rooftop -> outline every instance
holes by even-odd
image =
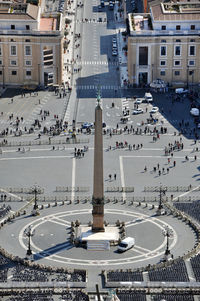
[[[38,15],[39,11],[39,7],[29,3],[27,4],[13,4],[12,6],[2,7],[0,9],[0,19],[4,20],[7,19],[15,20],[18,19],[24,19],[29,20],[27,19],[37,20]]]
[[[40,21],[40,30],[43,31],[47,31],[56,30],[57,26],[57,19],[52,17],[53,18],[48,17],[50,18],[41,18]]]
[[[200,3],[184,3],[186,2],[176,3],[171,2],[169,3],[159,3],[151,6],[150,10],[154,21],[176,21],[195,20],[200,20]]]

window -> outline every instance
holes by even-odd
[[[179,76],[180,75],[180,71],[175,71],[174,74],[175,76]]]
[[[17,71],[16,70],[12,70],[11,74],[13,75],[17,75]]]
[[[166,40],[161,40],[161,43],[166,43]]]
[[[17,55],[17,50],[15,45],[11,45],[10,51],[11,55]]]
[[[166,61],[160,61],[160,65],[162,66],[166,66]]]
[[[181,46],[175,46],[175,56],[180,56],[181,54]]]
[[[196,50],[195,47],[196,46],[189,46],[189,55],[191,56],[195,56],[196,51],[194,50]]]
[[[148,47],[144,47],[146,46],[142,47],[139,47],[139,65],[148,65]]]
[[[174,62],[174,66],[180,66],[181,64],[181,62],[179,60],[175,60]]]
[[[2,60],[0,60],[0,65],[2,65]]]
[[[160,49],[160,55],[162,56],[166,56],[167,55],[166,46],[161,46]]]
[[[177,40],[175,41],[180,43],[182,41],[179,39],[175,39]]]
[[[27,56],[31,55],[31,46],[25,46],[25,55]]]
[[[27,70],[26,72],[26,76],[31,76],[31,71]]]
[[[176,30],[180,30],[181,28],[181,26],[180,25],[176,25]]]
[[[165,76],[165,71],[160,71],[160,75],[163,76]]]
[[[195,25],[191,25],[190,29],[193,30],[195,30]]]
[[[26,39],[25,42],[30,42],[30,39]]]
[[[189,73],[190,76],[194,74],[194,70],[190,70]]]
[[[11,60],[10,63],[10,65],[12,65],[16,66],[17,65],[17,61],[15,60]]]
[[[2,54],[2,49],[0,45],[0,57]]]
[[[2,75],[2,70],[0,70],[0,75]]]
[[[11,30],[15,30],[15,25],[11,25]]]
[[[26,30],[30,30],[30,25],[26,25]]]
[[[193,60],[189,60],[188,63],[189,66],[194,66],[195,65],[195,61]]]
[[[28,60],[26,60],[25,63],[26,66],[31,66],[32,65],[32,61]]]
[[[195,39],[190,39],[190,42],[195,42]]]
[[[161,30],[166,30],[166,25],[162,25],[161,28]]]

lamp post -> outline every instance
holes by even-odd
[[[38,64],[38,86],[40,86],[40,64]]]
[[[35,185],[32,189],[31,187],[31,193],[35,194],[34,195],[34,204],[32,212],[32,215],[39,215],[38,208],[37,200],[38,202],[37,195],[39,193],[41,193],[41,188],[39,186]]]
[[[189,87],[189,65],[187,65],[187,90]]]
[[[152,80],[151,80],[153,83],[153,74],[154,64],[152,64]]]
[[[159,201],[158,208],[156,213],[157,215],[161,215],[161,212],[163,208],[162,200],[163,201],[162,197],[165,195],[166,191],[167,190],[163,188],[160,182],[159,197]]]
[[[2,65],[2,73],[3,87],[4,90],[5,86],[5,82],[4,71],[4,67],[6,66]]]
[[[194,70],[191,71],[192,77],[192,91],[193,89],[194,77]]]
[[[30,226],[29,224],[28,229],[27,227],[24,231],[24,236],[25,234],[28,238],[28,248],[26,254],[27,256],[31,256],[32,255],[31,244],[31,237],[33,237],[35,233],[35,230],[32,230],[31,224]]]
[[[169,247],[169,238],[173,236],[173,230],[167,226],[163,226],[162,234],[163,234],[165,238],[166,236],[167,241],[166,244],[166,248],[164,256],[165,261],[167,261],[169,256],[171,253]]]

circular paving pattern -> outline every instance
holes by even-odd
[[[73,248],[74,248],[68,241],[61,244],[61,246],[50,247],[50,240],[49,243],[49,248],[44,251],[33,239],[32,244],[33,249],[36,254],[35,259],[47,257],[49,261],[55,261],[72,264],[93,265],[117,265],[125,263],[132,263],[147,260],[147,258],[151,258],[163,255],[163,249],[166,244],[164,236],[160,236],[159,241],[155,248],[149,250],[148,245],[142,246],[138,245],[136,240],[136,244],[133,249],[125,253],[125,257],[119,261],[119,258],[105,260],[105,253],[109,253],[110,257],[116,255],[116,248],[112,247],[110,251],[104,252],[98,252],[99,256],[99,260],[92,260],[94,253],[94,251],[90,251],[91,259],[84,259],[84,253],[81,259],[74,256],[68,256],[69,251],[62,255],[56,254]],[[170,248],[174,247],[177,241],[177,235],[175,229],[165,222],[154,217],[143,214],[137,212],[123,211],[116,209],[106,209],[105,212],[106,216],[120,215],[123,220],[127,220],[125,223],[127,231],[133,235],[135,231],[134,229],[143,224],[155,233],[156,227],[160,234],[166,225],[171,228],[174,234],[170,244]],[[71,223],[71,219],[68,218],[72,216],[76,219],[77,218],[81,219],[80,215],[91,214],[91,210],[82,209],[82,210],[67,211],[61,213],[51,214],[45,217],[39,218],[34,222],[28,223],[21,229],[19,239],[21,245],[26,251],[27,247],[27,243],[23,235],[25,228],[30,225],[38,232],[40,232],[40,228],[47,227],[47,223],[53,223],[55,227],[70,227]],[[150,234],[144,232],[143,235],[142,240],[146,241],[147,240],[145,236]],[[83,249],[83,253],[88,252]]]
[[[145,266],[150,263],[157,263],[162,258],[166,248],[166,238],[161,233],[167,225],[173,231],[173,235],[170,239],[170,249],[176,257],[190,250],[195,242],[195,237],[188,225],[171,216],[164,216],[156,217],[154,211],[134,208],[123,208],[117,207],[111,208],[105,208],[105,220],[109,222],[113,226],[118,219],[125,222],[126,236],[130,236],[135,238],[135,247],[123,253],[117,253],[117,246],[112,246],[109,251],[90,251],[86,249],[72,245],[69,240],[70,234],[71,221],[79,220],[83,225],[88,223],[92,217],[90,208],[83,208],[75,211],[74,207],[64,211],[60,211],[61,208],[41,210],[41,216],[37,217],[28,216],[17,219],[6,227],[7,231],[2,230],[2,235],[0,241],[1,245],[9,252],[20,257],[25,257],[28,243],[28,238],[24,235],[24,231],[30,224],[35,231],[35,235],[32,238],[31,245],[34,255],[34,262],[48,265],[59,266],[71,265],[73,267],[102,267],[106,268],[117,267],[138,267]],[[7,249],[5,246],[5,237],[10,237],[10,240],[7,239]],[[182,239],[186,234],[190,241]],[[15,243],[11,242],[15,239]]]

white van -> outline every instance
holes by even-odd
[[[152,102],[153,102],[153,98],[151,93],[147,92],[145,93],[145,97],[144,97],[146,102],[149,102],[147,103]]]
[[[119,243],[118,248],[118,252],[123,252],[133,247],[135,243],[135,239],[131,237],[128,237],[124,239]]]

